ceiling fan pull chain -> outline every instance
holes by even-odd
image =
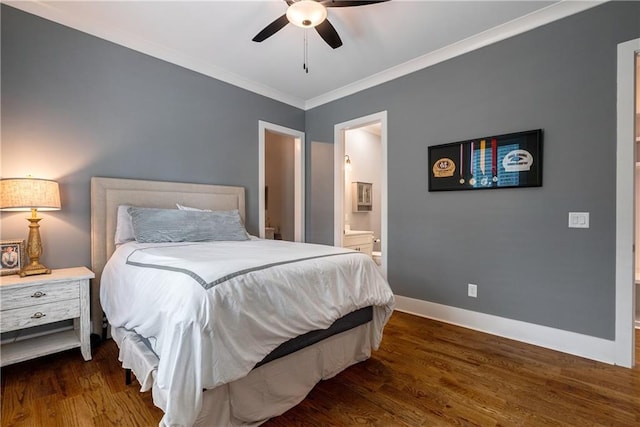
[[[304,37],[303,41],[304,45],[303,51],[304,49],[304,53],[303,68],[307,74],[309,73],[308,58],[308,41],[307,36],[308,32],[305,28],[304,33]]]

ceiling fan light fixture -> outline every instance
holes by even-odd
[[[322,23],[327,17],[327,10],[323,5],[313,0],[301,0],[291,4],[288,8],[286,12],[287,19],[293,24],[302,28],[312,28]]]

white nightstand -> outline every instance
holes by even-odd
[[[30,276],[21,279],[18,275],[0,277],[0,333],[15,331],[69,319],[73,319],[73,329],[37,335],[18,337],[16,341],[2,344],[0,351],[0,367],[76,347],[80,347],[83,358],[87,361],[91,359],[89,311],[89,280],[95,277],[92,271],[84,267],[53,270],[51,274]]]

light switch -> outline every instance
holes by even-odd
[[[589,212],[569,212],[569,219],[568,224],[569,228],[589,228]]]

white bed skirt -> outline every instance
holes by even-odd
[[[296,352],[270,362],[251,371],[246,377],[204,392],[202,408],[194,426],[208,427],[237,426],[257,426],[271,418],[282,414],[302,401],[320,380],[331,378],[349,366],[369,358],[371,354],[372,344],[370,339],[372,323],[368,323],[333,336]],[[124,368],[131,369],[141,385],[141,391],[152,390],[154,404],[161,409],[165,407],[165,393],[156,386],[154,381],[158,360],[155,355],[136,334],[119,328],[112,328],[112,335],[120,350],[119,358]]]

